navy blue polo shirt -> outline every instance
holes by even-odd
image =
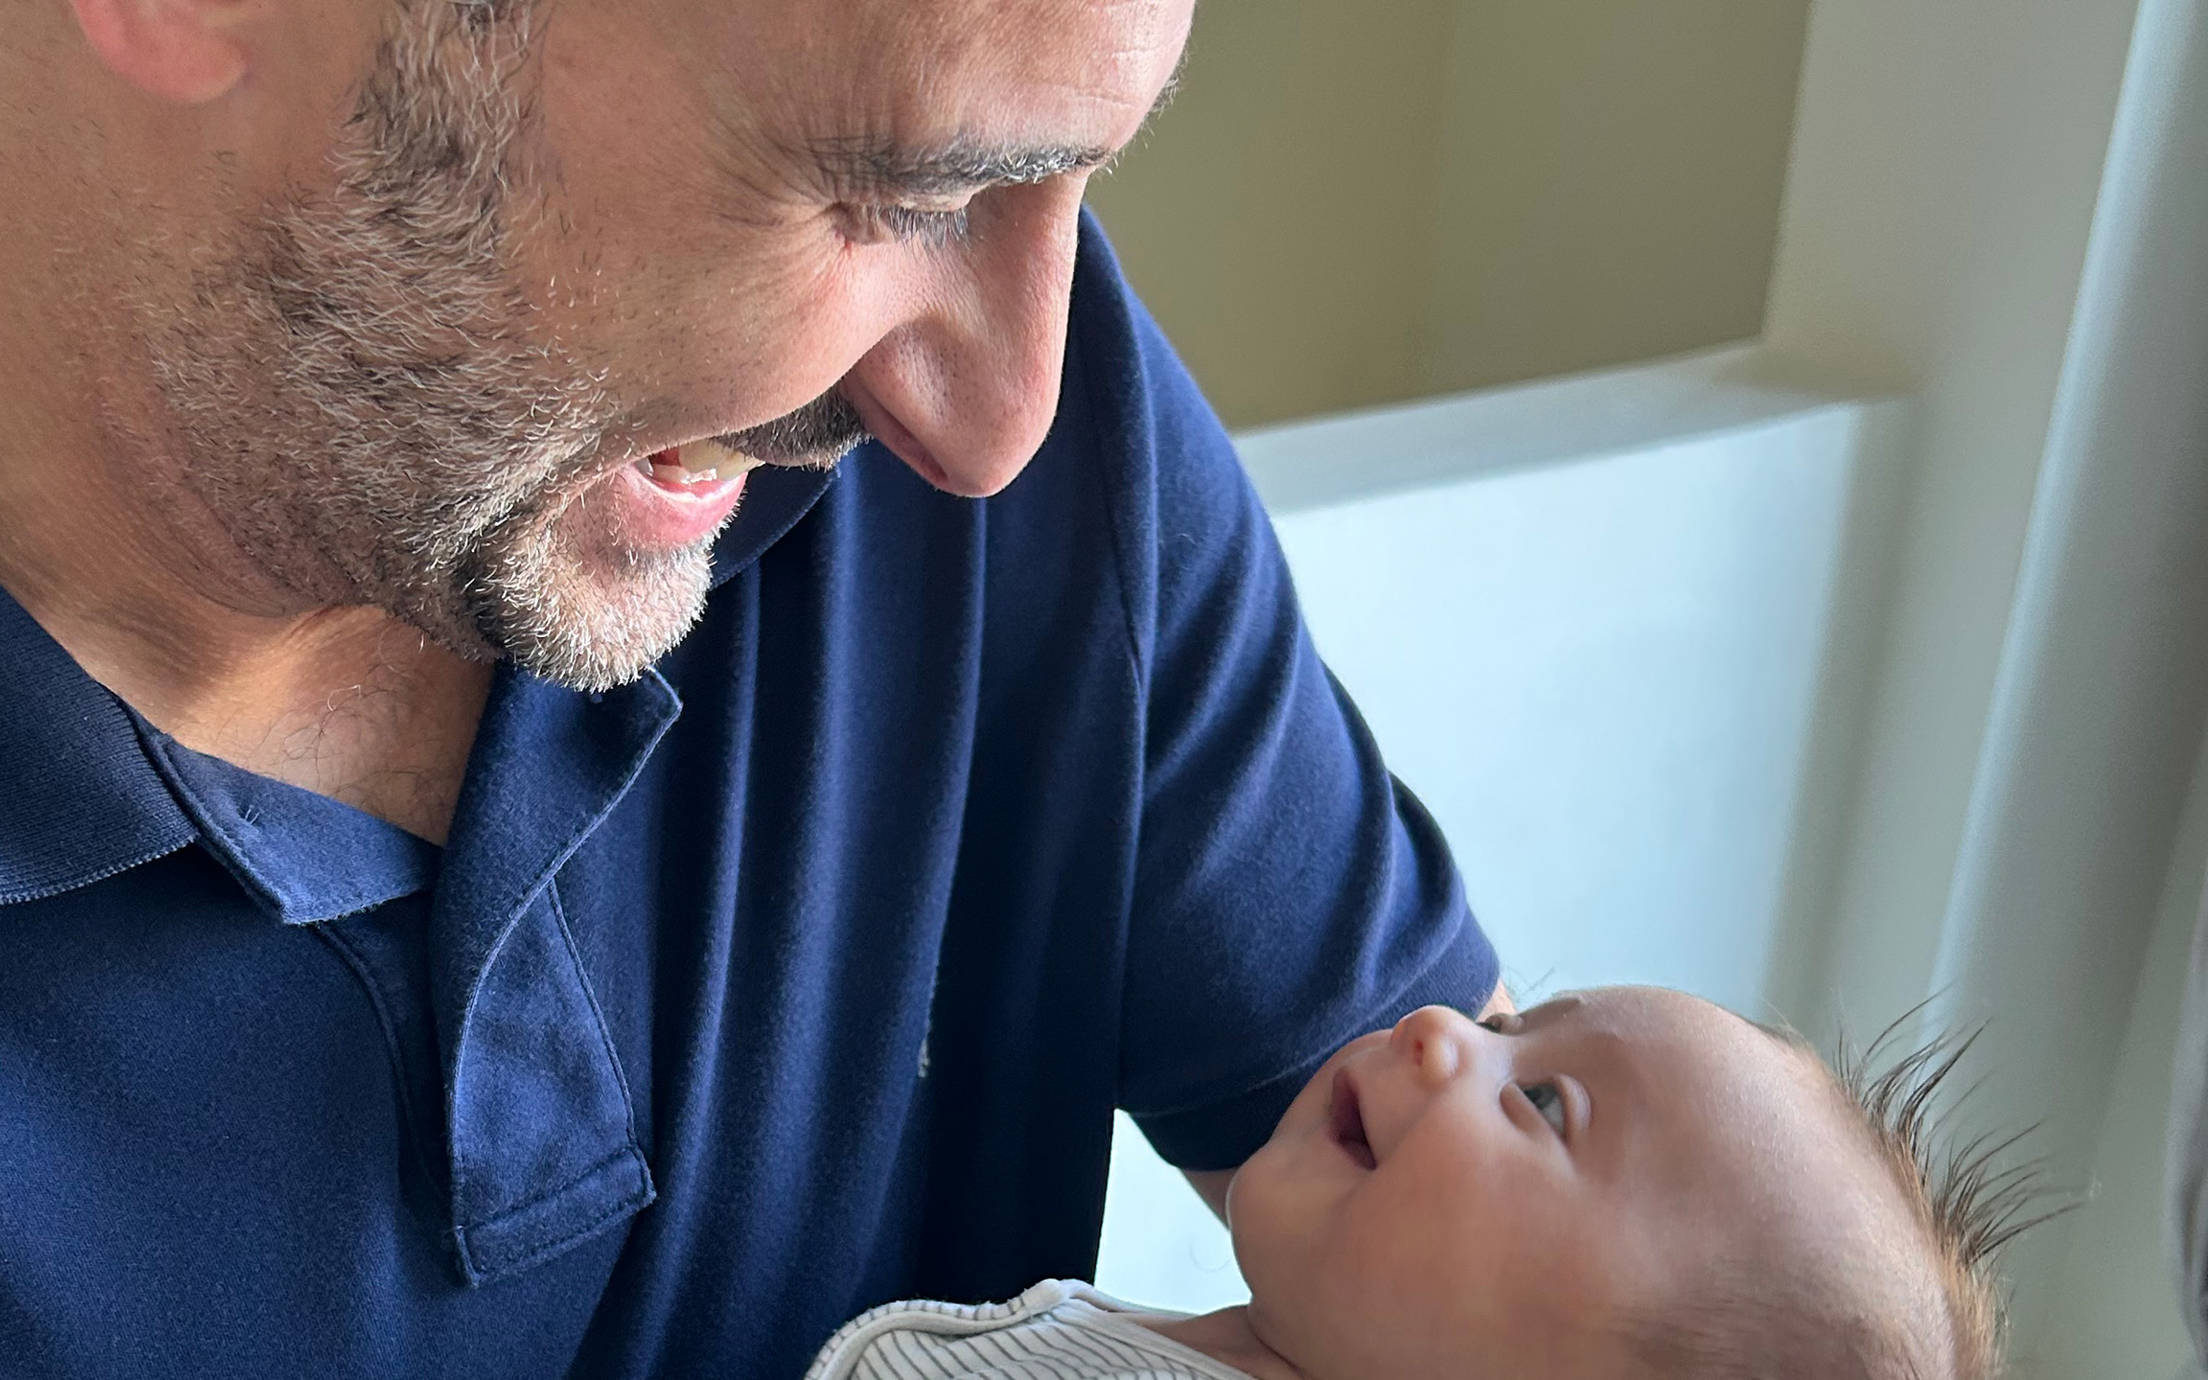
[[[720,579],[700,628],[639,683],[589,696],[499,668],[445,848],[357,811],[180,747],[91,680],[10,600],[0,613],[0,1374],[147,1377],[690,1375],[791,1380],[839,1322],[892,1297],[993,1298],[1093,1270],[1113,1107],[1127,1107],[1168,1159],[1191,1168],[1233,1167],[1264,1141],[1290,1097],[1335,1046],[1426,1001],[1481,1002],[1497,974],[1433,823],[1395,782],[1307,640],[1276,543],[1222,431],[1085,222],[1059,418],[1025,476],[989,501],[943,496],[872,446],[824,474],[762,470],[718,553]]]

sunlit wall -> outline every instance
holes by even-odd
[[[1230,424],[1248,425],[1668,354],[1758,333],[1771,266],[1807,11],[1807,0],[1395,0],[1383,5],[1290,0],[1208,0],[1199,6],[1180,98],[1092,195],[1137,284]]]

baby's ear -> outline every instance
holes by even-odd
[[[114,74],[158,99],[183,104],[199,104],[219,99],[237,86],[249,67],[241,30],[260,15],[264,0],[70,0],[77,23],[95,55]]]

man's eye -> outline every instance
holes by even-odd
[[[859,205],[851,208],[861,233],[857,238],[870,243],[886,241],[941,246],[962,240],[968,234],[968,209],[964,206],[946,210],[928,209],[899,205]]]
[[[1536,1109],[1561,1137],[1566,1132],[1566,1109],[1561,1093],[1554,1083],[1521,1084],[1521,1090]]]

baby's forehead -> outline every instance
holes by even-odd
[[[1585,1066],[1588,1076],[1604,1083],[1613,1114],[1639,1122],[1635,1143],[1679,1141],[1707,1150],[1712,1144],[1738,1142],[1782,1163],[1810,1159],[1829,1168],[1876,1170],[1875,1156],[1857,1115],[1828,1069],[1808,1046],[1785,1032],[1754,1023],[1712,1002],[1666,988],[1612,987],[1568,993],[1527,1013],[1528,1029],[1548,1041],[1558,1058]]]
[[[1915,1212],[1859,1108],[1813,1048],[1786,1031],[1764,1026],[1689,994],[1646,988],[1607,988],[1570,993],[1554,1012],[1529,1018],[1546,1026],[1560,1053],[1585,1058],[1605,1085],[1595,1096],[1598,1129],[1607,1091],[1615,1152],[1609,1185],[1612,1221],[1639,1220],[1658,1273],[1680,1280],[1692,1275],[1692,1256],[1822,1280],[1876,1272],[1897,1279],[1918,1277],[1908,1243],[1917,1238]]]
[[[1522,1017],[1529,1029],[1550,1028],[1669,1044],[1678,1041],[1743,1041],[1752,1035],[1791,1050],[1799,1047],[1781,1033],[1749,1021],[1717,1003],[1681,990],[1654,986],[1618,985],[1569,990],[1528,1009]]]
[[[1714,1142],[1747,1141],[1775,1153],[1800,1144],[1827,1162],[1834,1143],[1842,1143],[1867,1165],[1875,1158],[1858,1114],[1825,1064],[1805,1042],[1689,993],[1660,987],[1610,986],[1569,991],[1526,1009],[1515,1026],[1535,1073],[1570,1074],[1587,1084],[1596,1104],[1597,1120],[1611,1123],[1596,1141],[1628,1142],[1639,1151],[1659,1151],[1672,1143],[1705,1153]]]

